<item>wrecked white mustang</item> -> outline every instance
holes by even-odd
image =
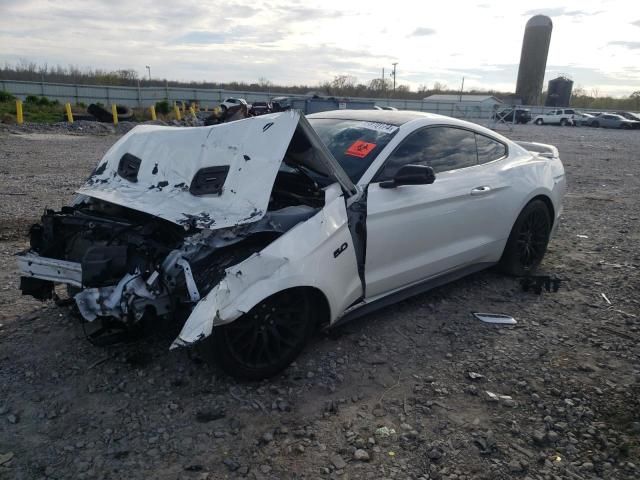
[[[56,212],[48,210],[30,232],[31,248],[18,255],[22,292],[44,300],[55,296],[54,284],[66,284],[84,320],[102,325],[98,332],[110,332],[115,324],[133,329],[168,319],[182,326],[171,348],[190,345],[209,337],[210,346],[225,370],[234,375],[257,379],[276,374],[294,360],[316,327],[368,311],[368,306],[379,306],[498,262],[510,273],[527,273],[539,264],[560,211],[565,175],[554,147],[528,143],[528,150],[483,128],[456,120],[412,112],[342,111],[317,114],[308,119],[295,112],[267,115],[211,127],[181,128],[139,125],[110,148],[70,206]],[[472,152],[431,151],[432,165],[424,160],[428,147],[416,150],[415,135],[428,129],[433,136],[448,123],[450,128],[473,138]],[[460,150],[465,138],[449,139]],[[476,185],[493,181],[493,186]]]

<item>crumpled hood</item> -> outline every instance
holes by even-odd
[[[110,148],[93,173],[78,193],[144,212],[181,225],[215,229],[258,221],[266,212],[275,177],[300,119],[298,112],[282,112],[209,127],[171,127],[144,125],[133,129]],[[216,173],[224,183],[219,193],[193,194],[192,182],[200,170],[212,167],[222,167],[223,174]],[[140,164],[135,175],[123,176],[123,158],[127,153],[125,160],[133,158],[133,166]]]

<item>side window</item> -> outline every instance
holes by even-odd
[[[481,164],[493,161],[503,157],[506,155],[506,149],[505,145],[501,143],[483,135],[476,134],[476,138],[478,155],[478,162]]]
[[[386,161],[382,171],[378,174],[374,181],[391,180],[401,166],[409,164],[431,166],[435,173],[477,165],[478,161],[475,137],[474,133],[466,130],[448,127],[429,127],[415,132],[408,136],[396,149]]]
[[[565,110],[565,114],[574,114],[575,112],[574,110],[568,109],[569,110]]]

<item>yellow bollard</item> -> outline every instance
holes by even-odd
[[[117,108],[116,104],[112,104],[112,108],[113,124],[116,125],[118,124],[118,119]]]
[[[17,123],[21,125],[24,121],[23,114],[23,105],[21,100],[16,100],[16,115]]]
[[[174,106],[174,110],[176,117],[176,118],[179,122],[181,119],[181,115],[179,107],[178,107],[176,103]]]
[[[71,108],[71,104],[70,103],[66,103],[65,106],[65,108],[67,119],[69,123],[73,123],[74,122],[73,115]]]
[[[150,114],[153,121],[157,120],[156,112],[155,109],[155,105],[151,105],[149,108]]]

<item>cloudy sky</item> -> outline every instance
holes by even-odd
[[[440,82],[456,88],[465,75],[465,88],[493,88],[505,91],[514,91],[524,25],[530,16],[540,13],[551,16],[554,25],[547,67],[547,79],[564,73],[589,92],[596,88],[600,95],[626,95],[640,89],[640,0],[555,0],[522,2],[510,0],[443,1],[313,0],[236,0],[104,0],[0,0],[0,62],[14,63],[22,59],[42,63],[111,69],[134,69],[146,75],[145,65],[150,65],[153,77],[187,80],[236,81],[254,82],[262,76],[277,84],[303,84],[314,85],[340,74],[353,75],[363,83],[380,76],[383,67],[389,72],[392,62],[398,62],[398,82],[415,88]]]

